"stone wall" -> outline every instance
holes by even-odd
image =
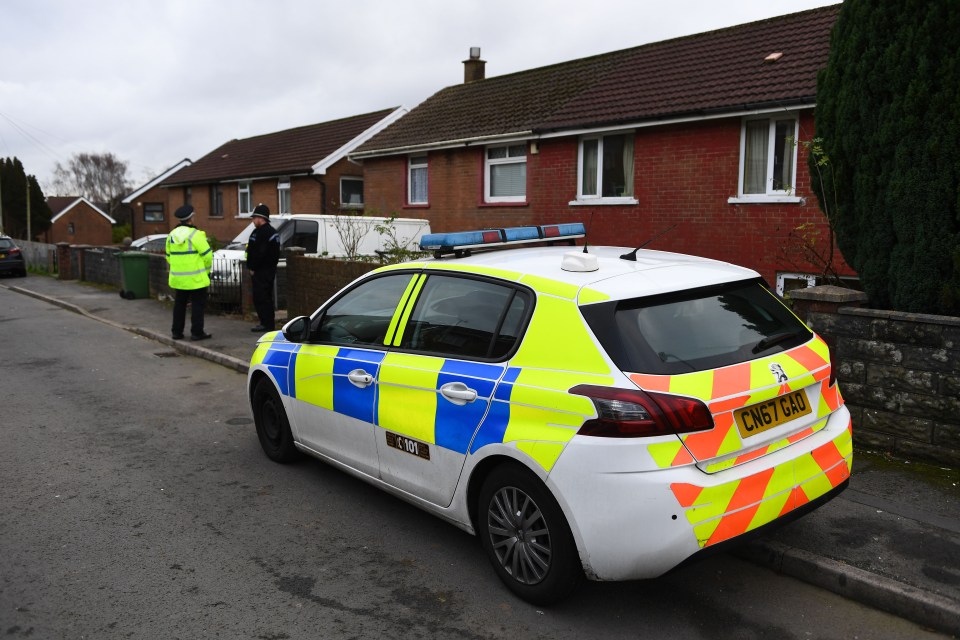
[[[119,286],[120,280],[120,264],[117,250],[106,248],[89,248],[84,250],[82,280],[95,283]]]
[[[805,300],[795,308],[800,316],[829,343],[842,393],[853,415],[855,443],[864,447],[888,451],[902,457],[956,466],[960,465],[960,318],[906,313],[840,306],[832,309],[816,300],[818,286],[799,293]]]

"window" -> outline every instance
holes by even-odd
[[[74,235],[75,233],[75,225],[73,222],[69,222],[67,227],[67,231],[69,235]]]
[[[525,291],[477,279],[446,276],[430,276],[424,285],[402,336],[400,347],[416,351],[460,358],[502,359],[513,350],[519,340],[530,309],[530,297]]]
[[[210,217],[223,217],[223,190],[221,185],[213,185],[210,189]]]
[[[619,203],[625,200],[633,203],[633,134],[615,134],[583,138],[580,144],[578,170],[579,182],[578,199],[617,198]]]
[[[428,169],[427,156],[423,156],[411,157],[408,162],[408,204],[428,204]]]
[[[162,222],[164,219],[164,207],[163,203],[145,203],[143,206],[143,216],[145,222]]]
[[[755,197],[772,197],[793,195],[795,181],[796,151],[796,142],[798,122],[796,116],[782,118],[758,119],[744,120],[741,139],[740,195],[746,198]]]
[[[185,205],[192,205],[192,188],[188,186],[183,188],[183,201]]]
[[[486,149],[484,170],[485,174],[485,202],[524,202],[526,198],[526,144],[508,146],[492,147]]]
[[[289,178],[282,178],[278,180],[278,212],[282,214],[292,213],[291,200],[290,182]]]
[[[812,333],[759,281],[747,281],[647,298],[631,299],[580,307],[585,319],[620,369],[655,374],[679,374],[718,368],[752,360],[759,354],[777,353],[797,346],[810,339]]]
[[[250,214],[252,210],[251,186],[250,182],[242,182],[238,184],[238,198],[239,214]]]
[[[363,194],[363,179],[354,177],[342,177],[340,183],[340,196],[341,208],[362,208],[364,203]]]
[[[346,345],[375,345],[382,348],[385,337],[395,310],[408,285],[415,274],[403,273],[390,275],[367,280],[345,294],[332,304],[318,320],[314,334],[316,341]]]

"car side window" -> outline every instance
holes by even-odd
[[[311,333],[311,341],[347,345],[375,345],[382,346],[393,315],[414,273],[403,273],[378,277],[362,282],[337,300],[315,320]]]
[[[472,278],[431,275],[426,281],[405,328],[400,347],[416,351],[455,357],[498,359],[507,355],[516,346],[529,313],[530,296],[526,291]]]

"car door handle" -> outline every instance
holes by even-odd
[[[361,369],[355,369],[347,374],[348,380],[355,386],[359,388],[364,388],[373,383],[373,376]]]
[[[441,394],[448,400],[454,404],[459,405],[464,405],[477,399],[477,392],[461,382],[451,382],[442,386],[440,389]]]

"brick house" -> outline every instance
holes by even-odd
[[[392,108],[375,112],[228,142],[162,181],[159,186],[167,191],[168,210],[172,212],[187,202],[194,205],[196,225],[221,242],[234,238],[249,222],[250,213],[258,203],[265,203],[273,213],[320,213],[359,212],[363,210],[365,189],[362,166],[346,158],[348,153],[406,113],[404,108]]]
[[[108,246],[113,243],[112,228],[116,221],[99,206],[82,197],[76,196],[52,196],[47,198],[47,203],[51,210],[51,226],[43,234],[44,242],[52,244],[63,242],[99,246]]]
[[[586,223],[590,243],[636,246],[673,227],[649,248],[697,254],[754,267],[772,284],[780,276],[815,274],[823,268],[798,246],[803,237],[826,256],[828,227],[813,194],[805,144],[812,140],[817,71],[827,63],[831,29],[839,9],[837,5],[487,79],[477,48],[465,62],[465,83],[441,90],[350,155],[364,166],[366,205],[379,210],[429,218],[433,232],[578,220]],[[854,275],[836,251],[832,266],[845,276]]]
[[[129,216],[131,227],[131,238],[136,239],[146,235],[167,233],[176,225],[167,202],[168,190],[160,186],[166,179],[182,169],[192,164],[190,160],[185,158],[138,188],[122,199],[120,205]]]

